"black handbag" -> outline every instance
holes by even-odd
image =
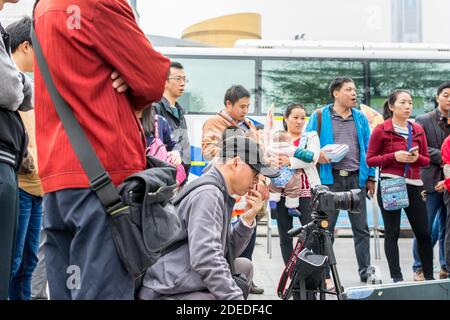
[[[100,162],[92,146],[86,137],[85,133],[76,119],[71,109],[59,93],[54,84],[49,69],[32,25],[31,37],[39,67],[59,117],[68,136],[71,144],[81,164],[89,179],[91,188],[97,195],[107,213],[115,245],[122,264],[130,274],[137,278],[145,272],[158,258],[175,245],[181,230],[181,223],[175,209],[170,200],[176,187],[176,168],[154,158],[148,159],[148,169],[130,176],[116,189],[111,179]]]

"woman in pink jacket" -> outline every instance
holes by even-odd
[[[384,105],[384,123],[378,125],[372,133],[367,154],[367,164],[371,167],[380,167],[380,180],[405,177],[409,206],[404,209],[418,242],[419,257],[422,262],[425,279],[429,280],[433,279],[432,248],[425,203],[422,195],[423,183],[420,177],[420,168],[428,165],[430,161],[427,142],[423,128],[419,125],[409,121],[413,106],[411,94],[404,90],[394,90]],[[389,266],[391,278],[395,282],[404,281],[399,262],[398,240],[400,231],[400,219],[401,209],[389,211],[384,209],[379,186],[378,191],[378,201],[383,218],[385,229],[385,251]]]

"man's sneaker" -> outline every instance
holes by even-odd
[[[439,279],[447,279],[449,277],[449,273],[446,269],[442,268],[441,269],[439,272]]]
[[[425,281],[425,279],[424,274],[422,269],[418,269],[414,274],[414,281]]]
[[[255,294],[259,295],[264,293],[264,289],[256,286],[252,280],[252,282],[250,286],[250,292],[251,294]]]
[[[288,214],[293,217],[301,217],[301,215],[300,211],[295,208],[288,208]]]

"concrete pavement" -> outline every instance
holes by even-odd
[[[255,271],[254,280],[255,284],[265,289],[264,295],[250,295],[248,300],[279,300],[276,290],[280,276],[284,266],[279,245],[279,239],[276,235],[272,237],[272,259],[269,258],[265,226],[258,226],[258,235],[254,252],[253,257]],[[353,238],[344,237],[339,237],[335,239],[334,249],[337,261],[337,269],[344,289],[364,285],[359,280],[355,253],[354,249]],[[400,263],[405,281],[413,281],[413,277],[412,264],[413,260],[412,251],[412,238],[399,238]],[[381,260],[375,260],[374,247],[374,238],[371,238],[371,264],[378,267],[383,284],[392,283],[389,274],[388,264],[384,252],[384,238],[380,239]],[[436,245],[434,249],[434,257],[435,271],[439,272],[439,264],[437,260],[438,254],[438,246]],[[435,272],[435,278],[438,279],[438,274]],[[348,232],[341,232],[341,234],[348,234]]]

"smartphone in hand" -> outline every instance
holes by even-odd
[[[410,148],[408,151],[412,156],[413,154],[418,152],[419,148],[420,147],[417,146]]]

